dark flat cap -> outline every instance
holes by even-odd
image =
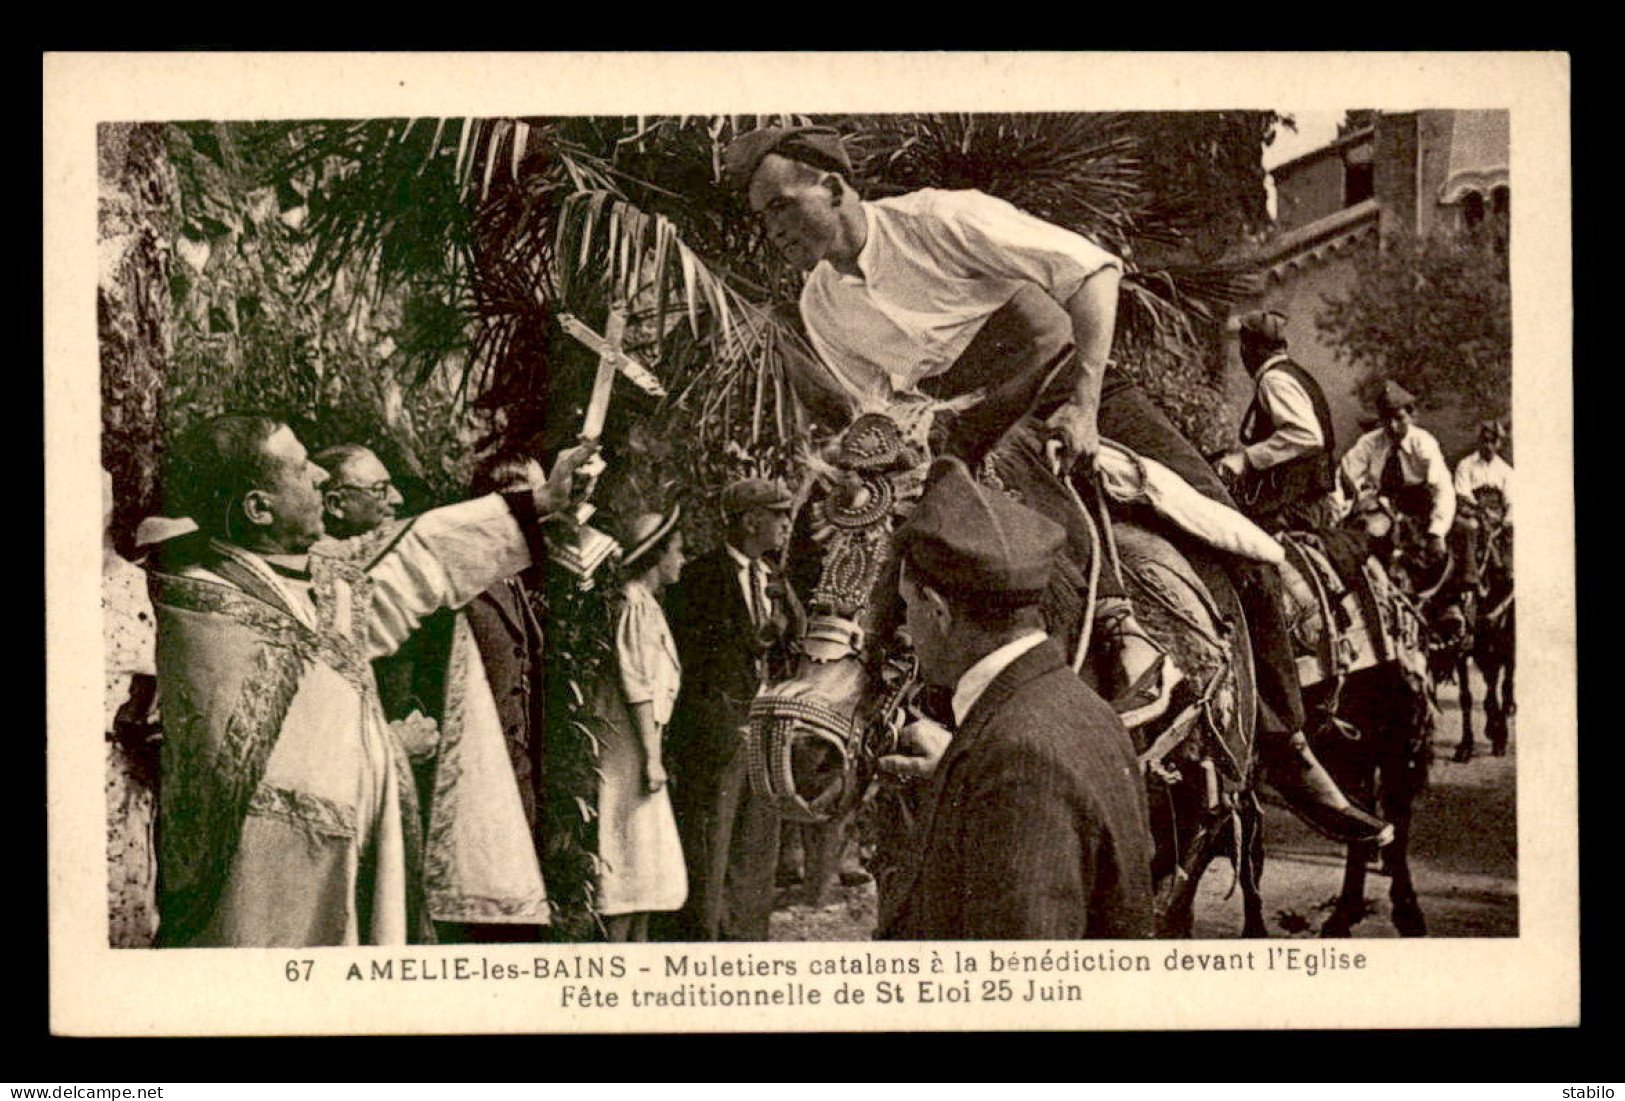
[[[837,130],[825,126],[765,127],[736,138],[726,149],[723,156],[723,181],[725,186],[740,190],[747,189],[756,170],[765,156],[774,153],[823,169],[849,175],[852,167]]]
[[[1254,311],[1243,315],[1239,320],[1239,331],[1248,333],[1277,345],[1286,344],[1285,327],[1287,319],[1285,315],[1276,311]]]
[[[719,500],[725,516],[735,516],[755,508],[765,508],[777,510],[789,510],[793,503],[793,497],[789,491],[777,483],[765,479],[753,478],[733,482],[724,489]]]
[[[1023,596],[1034,602],[1042,595],[1066,536],[1062,526],[1000,493],[977,484],[961,460],[947,458],[937,460],[928,476],[930,484],[912,515],[896,535],[898,551],[915,571],[947,594],[992,596],[1019,603]]]
[[[1405,408],[1413,408],[1416,403],[1416,398],[1401,386],[1393,381],[1389,380],[1384,382],[1383,386],[1376,398],[1376,405],[1379,413],[1385,413]]]

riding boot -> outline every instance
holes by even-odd
[[[1340,842],[1386,844],[1393,838],[1392,826],[1352,805],[1314,754],[1302,732],[1306,719],[1281,598],[1279,572],[1265,564],[1232,560],[1228,567],[1251,632],[1258,699],[1256,738],[1266,778],[1298,817],[1320,832]]]
[[[1393,826],[1352,805],[1314,755],[1303,732],[1268,734],[1260,727],[1258,734],[1260,754],[1265,777],[1294,813],[1308,825],[1334,840],[1345,843],[1372,843],[1381,846],[1393,841]]]

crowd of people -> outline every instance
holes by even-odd
[[[111,940],[115,945],[238,946],[544,940],[552,917],[539,841],[549,775],[542,681],[547,659],[548,526],[568,520],[603,463],[590,443],[561,452],[548,473],[530,456],[503,452],[480,464],[466,501],[404,517],[391,473],[371,449],[347,443],[310,455],[289,426],[258,415],[208,419],[179,443],[164,517],[143,526],[138,566],[108,547],[105,562]],[[924,191],[869,203],[858,198],[838,134],[814,126],[756,130],[729,148],[725,168],[783,257],[807,273],[801,316],[819,358],[794,381],[806,408],[834,426],[874,399],[944,401],[975,392],[981,402],[944,419],[943,458],[894,541],[908,626],[923,678],[952,694],[951,714],[911,722],[884,770],[930,783],[929,811],[906,842],[905,873],[882,904],[879,936],[929,939],[1150,936],[1152,838],[1129,727],[1158,723],[1190,689],[1176,663],[1138,626],[1120,579],[1101,571],[1095,633],[1116,671],[1098,695],[1071,672],[1037,611],[1064,535],[1056,524],[971,477],[989,447],[1022,417],[1043,425],[1083,491],[1103,436],[1165,466],[1205,497],[1272,531],[1327,524],[1375,499],[1416,517],[1432,554],[1471,537],[1467,501],[1488,485],[1511,497],[1502,426],[1489,423],[1452,478],[1436,439],[1414,423],[1415,399],[1392,382],[1378,396],[1379,425],[1338,456],[1329,407],[1313,374],[1288,356],[1281,314],[1255,313],[1240,320],[1241,355],[1257,386],[1235,450],[1209,465],[1109,359],[1121,262],[1092,242],[979,192]],[[615,675],[596,684],[589,704],[600,722],[595,904],[605,940],[766,940],[779,889],[798,856],[812,878],[864,879],[848,838],[789,828],[750,782],[742,728],[753,696],[784,669],[805,618],[784,562],[793,500],[782,484],[748,477],[720,493],[718,545],[689,561],[678,505],[616,519],[624,591],[614,629]],[[1247,612],[1258,660],[1260,752],[1266,778],[1303,819],[1339,841],[1384,841],[1388,826],[1348,801],[1310,751],[1276,571],[1176,533],[1181,550],[1232,580]]]

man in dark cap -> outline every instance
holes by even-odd
[[[939,459],[929,490],[895,539],[903,565],[901,589],[922,675],[929,683],[952,689],[953,735],[923,719],[904,729],[903,748],[922,757],[886,757],[881,766],[894,773],[931,772],[931,784],[906,867],[883,903],[878,933],[882,938],[935,940],[1148,938],[1153,935],[1150,836],[1145,792],[1128,732],[1110,706],[1073,674],[1057,645],[1048,638],[1037,606],[1065,537],[1060,525],[974,482],[961,462]]]
[[[1323,507],[1335,486],[1335,434],[1328,401],[1316,379],[1288,356],[1284,314],[1272,311],[1254,311],[1239,320],[1239,348],[1242,362],[1255,381],[1255,396],[1240,425],[1240,448],[1222,457],[1216,465],[1246,514],[1270,531],[1313,529],[1329,522]]]
[[[943,436],[945,451],[975,465],[1012,425],[1031,413],[1062,446],[1068,467],[1087,475],[1102,435],[1169,468],[1209,499],[1236,507],[1215,471],[1126,375],[1109,367],[1122,262],[1087,239],[979,191],[927,189],[867,203],[849,183],[850,167],[838,133],[826,127],[768,128],[743,135],[725,151],[725,174],[747,197],[775,248],[807,277],[800,299],[800,314],[819,361],[792,372],[798,393],[816,416],[831,420],[873,403],[940,400],[981,391],[979,403],[959,413]],[[1246,610],[1259,668],[1259,745],[1269,779],[1296,813],[1320,830],[1341,841],[1385,841],[1392,829],[1351,805],[1310,751],[1302,733],[1305,717],[1274,570],[1211,550],[1169,530],[1188,556],[1231,576]],[[1118,715],[1141,730],[1168,714],[1180,673],[1138,625],[1119,580],[1103,569],[1096,607],[1097,638],[1121,673],[1109,692]],[[1091,478],[1074,476],[1083,492],[1092,492]]]
[[[668,734],[673,806],[687,862],[689,894],[683,909],[671,918],[656,919],[657,940],[768,940],[778,854],[779,818],[770,803],[750,790],[741,728],[774,654],[788,638],[793,614],[788,590],[774,575],[764,556],[782,549],[789,537],[791,497],[783,487],[762,479],[746,479],[727,486],[720,498],[726,528],[724,544],[688,563],[667,599],[667,615],[682,667],[682,682]]]
[[[1339,483],[1354,506],[1377,496],[1387,497],[1399,512],[1415,519],[1424,528],[1428,550],[1436,558],[1444,557],[1447,535],[1451,531],[1456,511],[1456,498],[1450,470],[1435,436],[1414,424],[1416,398],[1397,383],[1390,380],[1384,382],[1376,398],[1379,426],[1361,436],[1339,462]]]

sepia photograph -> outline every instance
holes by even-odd
[[[684,59],[500,54],[523,72],[571,62],[607,81],[648,60],[651,89],[493,96],[451,86],[477,57],[349,55],[383,102],[267,91],[272,73],[337,77],[336,59],[246,56],[242,102],[173,96],[144,64],[133,100],[94,94],[72,109],[77,200],[47,204],[47,228],[75,258],[47,269],[47,475],[79,490],[51,498],[50,640],[53,1026],[74,1033],[330,1032],[377,1000],[415,1031],[1195,1027],[1257,994],[1239,1028],[1318,1023],[1435,973],[1447,1008],[1392,1009],[1392,1024],[1578,1023],[1572,488],[1566,182],[1525,192],[1531,131],[1566,151],[1566,65],[1560,56],[1374,55],[1198,57],[1222,77],[1188,97],[935,93],[969,57],[917,57],[927,94],[813,95],[822,55],[738,55],[755,95],[663,93]],[[114,1022],[81,1002],[87,986],[165,976],[178,1004]],[[1532,996],[1495,1016],[1473,1001],[1492,959]],[[128,65],[124,54],[48,57],[47,116],[65,75]],[[1409,74],[1406,86],[1291,74],[1334,61]],[[97,653],[104,673],[101,751],[83,725]],[[1191,1004],[1159,1023],[1147,1005],[1185,983]],[[90,458],[100,460],[99,557],[90,538]],[[436,74],[390,110],[389,75]],[[456,1024],[436,1011],[484,995],[491,1012]],[[1267,992],[1344,991],[1300,1010]],[[1518,630],[1514,562],[1534,594]],[[1037,55],[1066,74],[1080,55]]]

